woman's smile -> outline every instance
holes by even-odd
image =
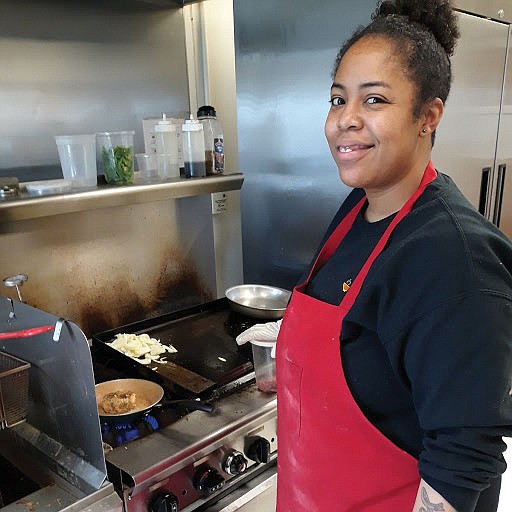
[[[358,142],[342,142],[337,148],[338,153],[337,156],[337,160],[341,162],[349,162],[357,160],[365,156],[374,146],[373,144],[365,144]]]

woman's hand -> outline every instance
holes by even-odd
[[[243,332],[236,337],[236,342],[240,345],[254,341],[263,341],[272,342],[277,340],[282,320],[279,320],[275,322],[269,322],[261,324],[256,324]]]

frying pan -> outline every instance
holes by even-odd
[[[141,379],[117,379],[100,383],[95,386],[96,397],[100,419],[103,421],[119,423],[128,423],[141,417],[155,407],[176,406],[181,406],[190,410],[201,410],[205,412],[212,412],[213,408],[210,404],[195,399],[170,400],[164,399],[164,391],[162,387],[154,382]],[[136,401],[135,408],[126,413],[112,414],[105,412],[101,405],[106,394],[115,392],[130,392],[135,393]]]
[[[265,285],[247,284],[227,288],[225,294],[233,310],[251,317],[270,320],[276,320],[282,318],[291,296],[291,292],[281,288]]]

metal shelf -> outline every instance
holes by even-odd
[[[112,185],[101,184],[94,188],[81,191],[72,191],[68,193],[43,196],[32,196],[22,190],[19,196],[11,198],[0,199],[0,223],[20,220],[37,218],[83,211],[141,203],[187,197],[234,190],[240,190],[245,176],[241,173],[234,173],[220,176],[210,176],[203,178],[188,179],[180,178],[160,183],[148,184]]]

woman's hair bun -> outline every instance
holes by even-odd
[[[460,35],[458,28],[457,19],[450,0],[381,0],[378,5],[371,19],[375,19],[391,15],[395,15],[407,17],[411,21],[423,26],[433,34],[435,38],[444,49],[449,56],[452,56],[455,50],[456,42]]]

